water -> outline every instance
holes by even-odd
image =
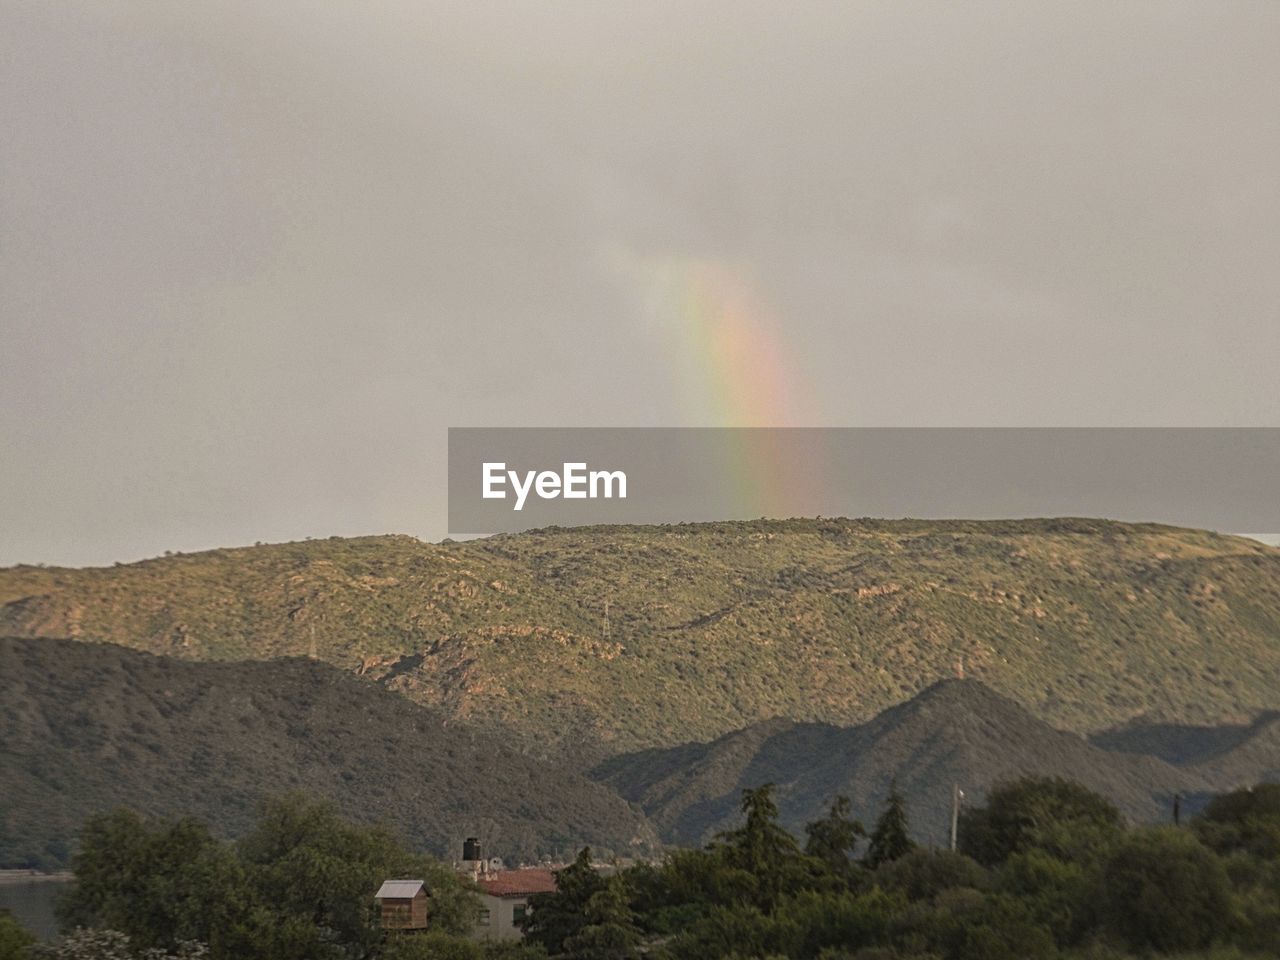
[[[65,888],[65,881],[9,882],[0,883],[0,908],[8,909],[18,921],[40,940],[51,940],[57,935],[58,929],[54,914],[55,897]]]

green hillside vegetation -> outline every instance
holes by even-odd
[[[846,725],[863,721],[955,671],[956,665],[1058,727],[1087,734],[1140,717],[1154,723],[1243,723],[1274,704],[1280,665],[1280,551],[1250,540],[1170,527],[1069,519],[990,522],[817,519],[664,526],[551,529],[460,543],[428,544],[403,536],[324,540],[204,552],[100,569],[11,568],[0,572],[0,634],[104,640],[166,655],[209,661],[308,655],[371,678],[449,716],[511,731],[527,752],[595,759],[623,751],[709,739],[772,717]]]
[[[299,660],[213,664],[183,662],[108,645],[68,641],[0,639],[0,866],[59,866],[67,861],[83,825],[91,816],[123,805],[153,817],[200,817],[221,837],[237,837],[249,830],[267,797],[292,791],[332,801],[340,813],[359,823],[386,823],[418,848],[453,858],[467,835],[481,836],[495,854],[518,860],[565,853],[586,839],[621,855],[648,852],[657,841],[645,818],[604,787],[519,753],[494,735],[451,722],[373,683],[320,663]]]

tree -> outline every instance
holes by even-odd
[[[1262,859],[1280,859],[1280,784],[1259,784],[1259,785],[1215,796],[1193,823],[1196,833],[1203,842],[1222,855],[1240,850]]]
[[[1014,896],[1023,903],[1037,923],[1051,931],[1058,944],[1074,943],[1085,932],[1090,919],[1091,869],[1078,862],[1064,861],[1039,848],[1011,855],[999,868],[995,877],[996,890]]]
[[[604,888],[604,882],[592,864],[590,847],[583,847],[573,863],[555,873],[557,889],[554,893],[536,894],[529,898],[529,909],[523,922],[523,928],[527,937],[540,944],[552,955],[563,952],[567,941],[578,934],[587,925],[586,914],[587,906],[593,896]]]
[[[825,817],[808,824],[805,829],[806,837],[805,854],[819,860],[837,876],[847,877],[853,862],[851,858],[859,841],[867,836],[863,823],[851,816],[851,804],[847,797],[837,795]]]
[[[992,788],[984,807],[972,807],[962,812],[959,831],[960,851],[989,866],[997,865],[1012,855],[1032,849],[1043,849],[1061,858],[1074,859],[1090,851],[1104,848],[1119,833],[1123,821],[1118,809],[1109,800],[1078,784],[1061,778],[1023,778]]]
[[[725,906],[754,901],[758,887],[756,878],[746,871],[730,864],[725,848],[719,844],[701,850],[683,849],[673,850],[659,867],[642,864],[626,870],[626,883],[631,896],[631,905],[641,916],[641,925],[646,932],[661,935],[673,934],[686,928],[690,922],[705,915],[714,906]]]
[[[1056,953],[1052,935],[1029,917],[1024,906],[1015,899],[1004,895],[983,893],[973,889],[957,888],[942,893],[933,903],[907,910],[900,924],[906,937],[916,948],[925,947],[933,955],[960,960],[1021,960],[1053,957]]]
[[[393,877],[423,878],[430,895],[430,923],[441,935],[469,933],[479,904],[454,872],[427,857],[407,852],[385,829],[347,824],[327,805],[296,796],[268,801],[256,826],[235,846],[217,841],[195,820],[147,821],[126,810],[94,818],[86,825],[75,864],[76,879],[60,912],[64,925],[117,930],[137,948],[173,951],[183,940],[207,943],[212,960],[326,960],[368,955],[381,943],[373,895],[381,881]]]
[[[1096,896],[1104,927],[1135,950],[1169,952],[1204,948],[1225,930],[1231,908],[1227,875],[1220,861],[1189,832],[1170,827],[1129,834],[1119,843],[1102,867],[1100,888]]]
[[[382,881],[393,876],[423,879],[429,894],[429,913],[432,930],[447,934],[469,933],[479,905],[454,872],[430,858],[407,852],[389,832],[378,826],[357,826],[342,819],[330,804],[292,795],[269,800],[253,830],[240,841],[239,852],[251,871],[259,902],[309,925],[321,941],[368,951],[381,939],[372,895]]]
[[[916,848],[882,865],[876,875],[876,883],[888,891],[900,891],[909,901],[926,901],[934,899],[945,891],[958,888],[985,889],[989,884],[989,879],[983,867],[968,857],[948,850],[928,850]]]
[[[779,811],[773,797],[774,784],[768,783],[754,789],[744,789],[740,808],[746,819],[741,827],[720,834],[717,838],[724,850],[729,865],[745,871],[757,880],[757,905],[767,913],[772,910],[790,878],[797,876],[801,871],[798,842],[779,822]]]
[[[27,950],[35,941],[34,937],[5,909],[0,908],[0,960],[24,960],[28,955]]]
[[[172,949],[186,941],[219,944],[226,931],[241,923],[251,907],[251,894],[244,871],[229,848],[212,837],[204,823],[188,818],[174,821],[146,821],[131,811],[120,810],[92,818],[84,828],[79,851],[73,861],[76,880],[58,906],[63,927],[94,927],[117,931],[138,948]]]
[[[586,924],[580,931],[567,939],[565,945],[568,956],[577,960],[631,960],[638,955],[636,949],[640,941],[640,932],[635,923],[635,915],[629,905],[627,891],[620,877],[615,875],[607,880],[602,888],[592,895],[588,902],[584,913]]]
[[[771,953],[769,946],[773,931],[773,925],[768,916],[757,907],[750,905],[740,905],[732,907],[720,906],[710,911],[708,915],[679,934],[670,945],[670,953],[680,960],[707,960],[713,958],[763,958]]]
[[[872,833],[866,859],[867,865],[873,869],[899,858],[910,852],[916,846],[910,838],[904,800],[893,782],[886,803],[886,807],[879,818]]]

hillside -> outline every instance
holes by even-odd
[[[1260,781],[1280,782],[1280,714],[1272,712],[1265,715],[1249,728],[1249,735],[1228,748],[1203,760],[1195,767],[1218,781],[1234,780],[1238,782]]]
[[[1255,749],[1258,742],[1266,738],[1272,729],[1280,729],[1280,711],[1265,711],[1249,723],[1206,726],[1150,723],[1141,718],[1117,728],[1098,732],[1089,738],[1091,743],[1112,751],[1146,754],[1156,756],[1174,765],[1187,766],[1215,761],[1232,755],[1238,751]]]
[[[742,789],[774,781],[782,817],[793,830],[820,816],[835,795],[845,794],[868,825],[875,818],[894,778],[906,798],[912,825],[920,840],[937,844],[946,843],[953,785],[960,785],[970,802],[978,802],[993,784],[1027,775],[1068,777],[1111,799],[1135,822],[1149,822],[1168,817],[1174,792],[1195,796],[1275,778],[1280,762],[1280,740],[1262,730],[1237,744],[1232,760],[1180,769],[1154,757],[1106,751],[1071,733],[1057,731],[976,681],[943,681],[863,725],[847,728],[779,721],[758,724],[708,743],[617,756],[600,765],[592,775],[642,807],[669,842],[687,844],[703,842],[733,823]]]
[[[863,721],[947,676],[962,657],[967,672],[1056,726],[1088,734],[1142,716],[1151,723],[1237,724],[1276,704],[1276,676],[1280,675],[1280,551],[1250,540],[1176,528],[1085,520],[984,522],[820,520],[551,529],[460,543],[427,544],[407,537],[320,540],[173,556],[115,567],[77,570],[22,566],[0,571],[0,633],[102,640],[195,660],[263,659],[308,654],[378,681],[448,715],[509,731],[529,753],[599,758],[623,751],[709,739],[771,717],[845,725]]]
[[[1133,723],[1117,729],[1102,732],[1090,738],[1091,742],[1108,750],[1156,756],[1178,766],[1199,771],[1213,782],[1280,782],[1280,711],[1266,711],[1249,723],[1214,727]]]
[[[393,693],[324,664],[297,659],[262,663],[208,664],[183,662],[106,645],[57,640],[0,640],[0,865],[35,862],[48,867],[64,860],[74,835],[87,816],[122,804],[159,816],[194,815],[231,837],[248,828],[263,797],[292,790],[330,799],[351,819],[387,823],[420,848],[456,856],[463,836],[480,834],[494,853],[515,859],[567,853],[583,842],[622,854],[648,851],[655,837],[643,818],[603,787],[522,756],[496,738],[449,722]]]

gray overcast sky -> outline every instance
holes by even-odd
[[[445,535],[445,431],[448,425],[1280,425],[1280,3],[1260,2],[866,3],[617,3],[63,2],[0,0],[0,562],[94,563],[260,540],[381,532]]]

